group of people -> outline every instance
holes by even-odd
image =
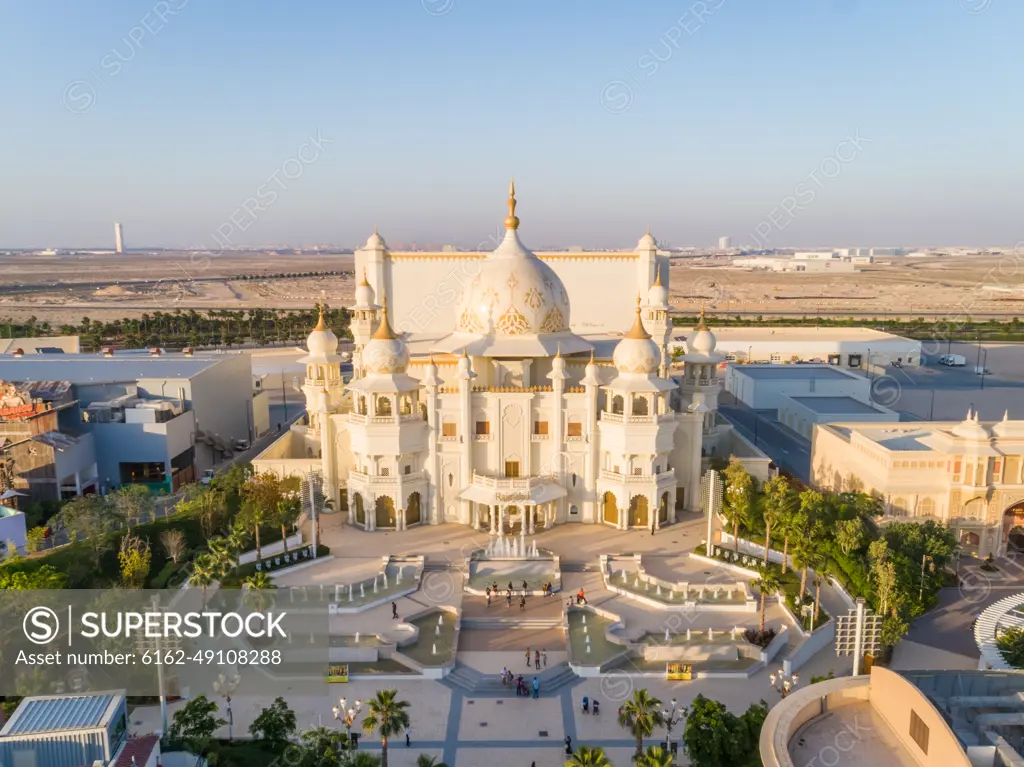
[[[529,696],[530,693],[524,678],[522,674],[515,676],[506,666],[501,673],[502,682],[504,686],[510,686],[515,685],[517,696]],[[533,699],[539,698],[539,689],[540,685],[538,677],[534,676],[532,681]]]
[[[582,713],[587,714],[591,713],[591,705],[592,709],[593,715],[599,715],[599,702],[596,698],[591,702],[587,696],[583,696],[581,705],[582,707]]]
[[[547,658],[546,649],[542,650],[538,649],[534,651],[532,659],[535,669],[539,670],[543,661],[543,667],[547,667]],[[531,649],[527,646],[525,653],[525,657],[528,668],[531,666]]]
[[[524,612],[526,608],[526,599],[529,589],[528,583],[524,580],[519,591],[518,605],[521,612]],[[489,608],[493,598],[500,594],[496,581],[485,589],[487,605]],[[511,608],[516,589],[510,580],[505,591],[505,600],[507,609]],[[549,596],[553,594],[553,586],[550,582],[542,586],[542,592],[544,596]]]

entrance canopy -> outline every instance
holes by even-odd
[[[459,498],[491,506],[517,504],[543,504],[566,496],[568,491],[549,478],[538,477],[520,478],[497,478],[474,474],[472,483],[460,491]]]

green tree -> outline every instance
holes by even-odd
[[[281,751],[296,731],[297,723],[296,716],[282,697],[277,697],[271,706],[263,709],[250,726],[248,731],[254,739],[262,741],[268,750]]]
[[[659,744],[654,746],[648,746],[642,755],[635,759],[635,763],[637,767],[673,767],[675,763],[674,757],[670,750],[666,750]]]
[[[735,456],[731,456],[729,464],[722,473],[725,486],[723,502],[723,512],[727,521],[733,527],[734,545],[734,550],[738,552],[739,529],[742,524],[750,519],[756,498],[756,489],[754,481],[743,465]]]
[[[285,763],[299,767],[348,767],[348,762],[342,762],[343,747],[347,746],[344,733],[323,726],[303,731],[300,735],[300,746],[294,748],[295,755],[290,748],[285,755]],[[300,756],[297,763],[293,756]]]
[[[570,759],[564,762],[565,767],[613,767],[602,748],[582,745],[575,750]]]
[[[280,526],[285,553],[288,553],[287,537],[288,539],[288,529],[294,525],[300,514],[301,510],[298,498],[292,497],[285,497],[278,501],[273,517],[275,523]]]
[[[760,601],[760,632],[763,634],[765,630],[766,616],[765,618],[766,598],[769,593],[775,593],[780,587],[780,581],[771,569],[763,565],[758,570],[758,578],[752,584],[759,589]]]
[[[200,695],[190,701],[181,709],[175,713],[168,735],[171,740],[187,743],[192,751],[199,752],[209,745],[217,729],[225,725],[226,721],[216,716],[218,709],[217,703],[208,700],[204,695]]]
[[[148,488],[144,485],[128,483],[123,485],[108,495],[108,501],[113,507],[117,514],[124,522],[130,532],[133,525],[138,523],[144,515],[148,516],[153,508],[153,501]]]
[[[867,535],[863,519],[859,516],[854,518],[842,520],[837,523],[835,530],[835,539],[844,555],[848,555],[852,552],[861,548],[866,540]]]
[[[1001,635],[996,639],[997,647],[1005,661],[1014,668],[1024,668],[1024,630],[1019,627],[1011,627],[1004,630]]]
[[[116,517],[110,513],[106,503],[101,496],[90,495],[76,498],[65,504],[55,518],[55,527],[66,530],[72,541],[83,538],[93,553],[93,564],[96,570],[100,569],[101,556],[111,545],[109,533],[117,529],[118,525]]]
[[[736,717],[728,711],[724,704],[698,695],[692,702],[684,730],[683,738],[691,764],[695,767],[720,767],[734,763],[732,757],[735,752],[733,741]]]
[[[628,700],[621,706],[618,718],[618,724],[632,734],[636,741],[636,759],[643,754],[643,739],[652,735],[656,727],[661,726],[665,723],[661,712],[662,704],[661,700],[649,694],[644,688],[634,691],[632,699]]]
[[[281,480],[272,472],[263,472],[250,477],[240,489],[243,500],[241,513],[239,517],[240,522],[253,531],[258,562],[262,559],[260,540],[260,528],[274,521],[278,506],[282,499]]]
[[[244,583],[247,587],[244,596],[244,601],[253,612],[264,612],[273,606],[275,602],[274,596],[271,592],[277,588],[266,572],[257,572],[246,579]]]
[[[45,544],[47,531],[45,527],[37,526],[29,530],[26,537],[26,548],[29,553],[35,553],[41,550]]]
[[[66,574],[59,572],[51,565],[43,565],[36,570],[27,572],[23,571],[9,572],[8,568],[0,567],[0,590],[38,590],[61,589],[68,588],[68,579]]]
[[[197,587],[202,589],[202,601],[204,608],[207,604],[206,599],[207,587],[213,583],[217,577],[217,564],[215,560],[208,555],[201,555],[194,560],[192,564],[192,570],[188,581],[190,586]]]
[[[416,767],[448,767],[448,765],[438,761],[435,757],[423,754],[420,754],[417,758]]]
[[[768,517],[777,534],[781,534],[784,540],[782,570],[782,575],[787,572],[790,536],[799,533],[802,527],[802,517],[798,514],[799,502],[788,477],[777,475],[766,482],[763,488],[766,520],[766,528],[768,528]],[[767,561],[767,552],[770,547],[770,531],[766,529],[766,563]]]
[[[363,721],[363,730],[367,733],[372,733],[376,730],[381,739],[382,753],[382,767],[388,767],[388,743],[390,738],[403,732],[410,722],[407,710],[409,703],[403,700],[396,700],[397,690],[390,689],[377,692],[375,696],[366,702],[368,711]]]
[[[129,532],[121,538],[118,556],[123,586],[130,588],[142,588],[149,574],[152,558],[151,546],[148,542]]]

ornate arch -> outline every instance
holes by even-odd
[[[617,525],[619,520],[619,512],[617,498],[614,492],[610,491],[605,491],[602,496],[602,520],[606,523]]]
[[[647,528],[650,524],[650,500],[646,494],[635,494],[630,497],[628,513],[628,526],[632,527]]]
[[[366,512],[364,499],[361,494],[357,492],[353,492],[353,504],[356,524],[366,527]]]
[[[395,528],[397,525],[397,512],[394,499],[387,495],[380,495],[375,500],[375,528]]]
[[[422,510],[421,495],[417,490],[408,495],[405,505],[406,513],[406,525],[412,525],[422,523]]]

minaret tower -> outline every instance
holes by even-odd
[[[380,307],[376,303],[375,291],[368,281],[365,266],[361,281],[355,291],[356,302],[351,308],[351,316],[350,325],[353,335],[355,350],[353,357],[353,378],[364,376],[364,368],[361,358],[363,348],[370,339],[379,322],[379,313]]]
[[[645,326],[661,348],[662,360],[658,375],[663,378],[668,377],[668,371],[671,360],[669,344],[672,336],[672,325],[669,318],[668,285],[662,282],[662,267],[657,264],[655,280],[648,292],[648,298],[645,310]]]

